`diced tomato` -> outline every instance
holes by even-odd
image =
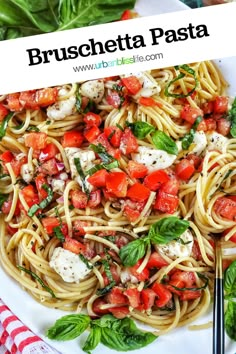
[[[213,100],[213,107],[214,113],[218,113],[222,114],[228,111],[228,97],[224,96],[219,96],[217,97],[216,98],[214,102]]]
[[[140,97],[139,102],[139,104],[145,106],[149,106],[153,107],[158,106],[160,109],[162,106],[162,104],[158,102],[157,102],[151,97]]]
[[[58,96],[58,90],[55,86],[54,88],[47,88],[41,89],[36,91],[35,100],[37,104],[41,107],[45,107],[51,105],[55,103]]]
[[[104,187],[106,186],[106,182],[107,176],[110,174],[104,169],[102,169],[97,171],[87,179],[89,183],[96,187],[101,188],[99,187]]]
[[[126,128],[122,135],[120,145],[120,151],[125,155],[136,152],[138,149],[138,145],[136,137],[133,135],[132,131],[128,128]]]
[[[118,284],[120,281],[120,276],[117,270],[117,267],[115,265],[111,265],[110,268],[110,272],[111,270],[112,277],[116,284]],[[101,275],[103,276],[104,284],[106,287],[110,282],[110,281],[107,276],[105,272]]]
[[[109,192],[108,192],[104,187],[102,191],[105,199],[106,200],[113,201],[117,198],[116,197],[113,193]]]
[[[176,164],[175,169],[176,175],[181,179],[185,181],[189,180],[191,178],[195,171],[194,165],[187,159],[183,159],[178,163]]]
[[[151,191],[155,191],[160,188],[160,186],[164,183],[168,182],[170,179],[170,178],[166,172],[162,170],[159,170],[155,171],[146,176],[144,180],[144,185],[150,189]]]
[[[3,152],[0,156],[0,160],[5,163],[7,163],[11,162],[14,158],[14,156],[11,151],[7,151]]]
[[[87,128],[85,129],[83,135],[84,133],[84,137],[91,143],[95,140],[97,139],[100,134],[101,133],[99,128],[97,126],[93,126],[89,128]]]
[[[73,235],[76,237],[81,237],[85,235],[86,233],[84,229],[84,227],[90,226],[88,225],[90,224],[86,221],[76,220],[73,222]]]
[[[155,282],[152,286],[152,290],[155,292],[158,297],[158,298],[155,302],[156,306],[158,307],[162,307],[166,306],[169,301],[170,301],[172,297],[172,293],[166,288],[166,286],[160,283]]]
[[[203,119],[199,124],[197,128],[197,131],[205,131],[203,132],[211,131],[215,131],[217,126],[216,122],[213,118],[209,118],[207,119]]]
[[[180,113],[180,117],[185,120],[191,124],[194,124],[195,120],[200,116],[202,117],[203,116],[203,112],[200,108],[190,107],[192,106],[188,105],[189,104],[185,105]]]
[[[141,264],[142,263],[142,259],[140,259],[135,266],[129,267],[128,269],[132,275],[133,275],[140,281],[144,281],[148,279],[149,277],[150,272],[149,271],[146,266],[145,268],[144,268],[141,273],[139,272],[137,272],[137,270]]]
[[[126,197],[127,192],[128,182],[127,175],[123,172],[113,172],[109,173],[106,179],[106,188],[108,192],[113,194],[117,197]]]
[[[119,80],[119,76],[108,76],[110,77],[103,78],[104,83],[105,82],[110,81],[115,81]]]
[[[231,122],[223,118],[222,118],[217,121],[217,132],[222,135],[225,136],[227,136],[229,134],[231,126]]]
[[[106,127],[104,130],[105,135],[113,147],[118,148],[120,145],[122,133],[122,130],[119,128],[115,126],[109,126],[111,127]]]
[[[166,193],[161,190],[159,190],[159,191],[156,198],[154,206],[154,209],[159,210],[165,213],[172,214],[176,211],[177,208],[179,203],[179,199],[177,196]]]
[[[7,101],[8,107],[10,111],[21,111],[22,109],[22,105],[21,105],[19,100],[20,94],[21,93],[11,93],[13,94],[8,94],[7,97]]]
[[[124,291],[124,295],[128,297],[130,307],[136,308],[140,305],[141,301],[140,294],[141,296],[140,290],[139,292],[137,288],[130,288]]]
[[[168,265],[168,261],[167,263],[158,252],[153,252],[150,257],[147,264],[147,268],[160,268]]]
[[[197,241],[198,240],[194,240],[193,246],[192,249],[192,254],[194,259],[198,261],[201,260],[202,260],[202,256],[199,245]]]
[[[130,10],[125,10],[122,15],[121,18],[121,20],[127,20],[132,19],[132,14]]]
[[[85,245],[78,241],[69,237],[66,237],[65,240],[65,242],[63,242],[63,248],[73,253],[78,254],[82,253],[84,252],[86,248]]]
[[[117,235],[116,238],[115,242],[116,246],[120,249],[121,248],[127,244],[128,244],[129,241],[128,240],[125,236],[121,235]]]
[[[36,187],[38,191],[39,197],[40,195],[41,200],[46,198],[48,195],[47,191],[43,188],[43,185],[48,185],[47,182],[46,178],[42,175],[37,175],[35,179]]]
[[[43,173],[41,174],[52,176],[58,173],[59,171],[57,165],[56,159],[54,158],[52,158],[46,161],[38,168],[40,173]]]
[[[114,90],[110,90],[109,95],[106,96],[107,103],[115,108],[120,108],[124,103],[125,102],[124,99],[123,95],[120,95],[118,92]]]
[[[85,123],[88,128],[93,126],[97,126],[97,127],[101,124],[102,120],[100,116],[101,115],[96,114],[92,112],[87,112],[89,113],[86,113],[84,117],[83,118],[83,119]]]
[[[102,305],[106,305],[107,303],[104,299],[100,298],[97,298],[93,303],[92,308],[95,313],[99,315],[109,314],[109,310],[107,309],[101,309]]]
[[[196,170],[198,169],[202,162],[202,158],[201,158],[198,156],[194,154],[189,154],[186,158],[193,164]]]
[[[8,223],[6,228],[8,235],[12,236],[19,230],[16,228],[11,227]]]
[[[25,145],[28,147],[32,147],[33,149],[40,150],[44,149],[47,145],[47,134],[42,132],[33,132],[31,133],[25,134]]]
[[[232,227],[227,229],[223,232],[223,235],[224,237],[228,235],[227,234],[234,228]],[[230,237],[230,241],[236,243],[236,232]]]
[[[48,234],[50,235],[54,233],[54,228],[60,226],[61,231],[65,237],[68,233],[68,228],[66,224],[64,223],[61,224],[61,222],[58,218],[54,217],[46,217],[42,219],[42,223],[44,228],[47,233]]]
[[[111,304],[124,305],[128,304],[128,300],[127,298],[123,293],[123,292],[120,288],[116,287],[114,287],[106,297],[107,302]]]
[[[8,110],[4,105],[0,103],[0,121],[1,121],[6,117],[9,112]]]
[[[131,223],[136,221],[139,217],[140,216],[140,212],[139,211],[132,208],[127,205],[125,205],[124,208],[123,212],[124,214]]]
[[[70,147],[79,147],[82,145],[84,137],[83,136],[82,132],[78,131],[67,131],[69,132],[65,132],[63,137],[62,140],[62,144],[63,148]]]
[[[169,181],[161,185],[159,192],[163,192],[175,196],[177,195],[179,190],[180,184],[179,180],[174,176],[171,176]]]
[[[201,297],[202,292],[200,291],[202,290],[194,290],[196,291],[190,290],[186,290],[181,292],[183,293],[180,295],[180,300],[184,301],[193,300],[197,298]]]
[[[30,207],[35,204],[38,204],[39,202],[39,198],[37,193],[32,185],[27,185],[29,186],[24,187],[20,192],[25,200],[28,206]]]
[[[127,88],[129,94],[134,95],[135,95],[141,90],[142,86],[142,85],[138,78],[134,76],[129,76],[131,77],[126,77],[121,80],[123,85]]]
[[[8,201],[4,201],[2,206],[1,209],[1,210],[3,214],[8,215],[10,212],[12,205],[12,200],[6,200]],[[19,202],[17,202],[14,214],[14,216],[18,216],[20,215],[20,211]]]
[[[155,301],[156,295],[156,294],[152,289],[148,288],[147,289],[143,289],[141,292],[141,301],[142,301],[144,306],[143,307],[144,310],[150,310],[153,306]]]
[[[132,178],[143,178],[147,175],[148,171],[147,167],[144,165],[140,163],[130,160],[129,159],[128,165],[128,169],[129,173]]]
[[[42,162],[43,162],[55,157],[58,153],[59,151],[56,145],[52,143],[48,143],[45,148],[41,150],[39,157],[39,161]]]
[[[17,158],[17,155],[10,163],[14,173],[17,178],[20,175],[21,171],[21,169],[22,165],[26,163],[27,161],[27,156],[25,155],[20,156],[20,154]]]
[[[91,208],[96,208],[101,202],[101,191],[99,190],[95,190],[97,191],[92,191],[89,196],[89,198],[87,206]]]
[[[19,101],[22,106],[27,109],[32,109],[36,110],[39,109],[39,106],[37,102],[36,101],[36,90],[28,90],[30,91],[25,91],[21,92],[19,97]]]
[[[227,198],[231,200],[236,202],[236,195],[228,195]]]
[[[216,213],[225,218],[229,220],[236,220],[236,201],[226,197],[221,197],[217,199],[214,205],[214,209]]]
[[[224,272],[231,264],[232,262],[232,259],[223,259],[222,262],[222,268]]]
[[[183,288],[185,285],[185,283],[179,279],[173,279],[175,280],[170,280],[168,284],[166,286],[167,289],[173,293],[179,296],[181,296],[182,292],[182,290],[175,289],[177,288],[175,287],[179,288]]]
[[[122,307],[117,307],[111,308],[110,307],[109,312],[111,312],[113,316],[119,319],[122,319],[127,317],[127,316],[130,312],[128,307],[126,305],[126,307],[124,306],[120,306]]]
[[[190,288],[193,287],[196,281],[196,278],[194,273],[193,272],[189,272],[178,270],[176,270],[171,276],[171,280],[178,280],[184,282],[184,287]]]
[[[71,197],[71,201],[73,206],[78,209],[85,209],[87,206],[88,202],[88,198],[86,194],[86,193],[83,192],[79,190],[74,190],[70,192]]]
[[[142,202],[144,202],[149,198],[150,194],[150,190],[142,184],[140,183],[135,183],[128,189],[127,196],[129,198],[133,201]]]
[[[214,109],[214,106],[213,101],[208,101],[210,102],[206,102],[202,105],[201,109],[203,110],[204,115],[208,115],[212,113]]]
[[[114,157],[114,158],[119,159],[120,157],[120,152],[119,150],[112,147],[107,138],[105,134],[106,133],[101,133],[96,140],[96,144],[101,144],[106,149],[107,153]]]

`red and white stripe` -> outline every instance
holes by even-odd
[[[30,331],[10,310],[0,299],[0,354],[36,354],[40,353],[45,354],[59,354],[59,352],[55,350],[48,345],[40,338]]]

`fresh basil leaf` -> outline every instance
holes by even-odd
[[[136,121],[138,122],[132,123],[126,122],[126,125],[131,128],[132,131],[135,136],[139,139],[143,139],[149,134],[155,131],[155,128],[151,125],[145,122],[140,121]]]
[[[119,351],[128,351],[142,348],[153,342],[158,337],[149,332],[144,332],[138,329],[133,320],[129,318],[125,318],[121,320],[115,319],[117,320],[106,320],[101,323],[101,342],[106,346],[112,349]]]
[[[56,321],[54,325],[50,328],[48,330],[46,334],[49,339],[55,339],[59,341],[65,341],[74,339],[82,334],[88,327],[91,321],[89,316],[82,314],[70,314],[72,315],[67,315],[62,317]]]
[[[100,164],[96,165],[90,169],[86,171],[86,175],[92,176],[90,175],[92,175],[96,172],[102,169],[111,170],[115,168],[118,168],[119,166],[119,164],[117,160],[112,161],[111,163],[107,164]]]
[[[25,130],[27,131],[31,131],[40,132],[40,129],[36,126],[30,126]]]
[[[165,244],[177,239],[187,230],[189,226],[189,222],[186,220],[179,219],[178,217],[172,216],[170,217],[162,218],[151,226],[148,235],[152,243],[157,244]]]
[[[8,194],[4,194],[0,193],[0,210],[2,207],[4,202],[8,200],[9,195]]]
[[[124,266],[126,266],[130,267],[135,265],[138,261],[140,259],[145,255],[146,249],[149,242],[149,238],[141,238],[133,241],[122,247],[119,252],[119,256]]]
[[[60,227],[58,226],[57,226],[53,228],[54,235],[62,242],[66,241],[65,240],[65,238],[62,232]]]
[[[74,158],[74,163],[76,167],[76,169],[81,179],[82,183],[83,189],[87,196],[88,196],[89,198],[90,192],[87,186],[86,182],[86,178],[83,170],[81,166],[80,159],[78,158]]]
[[[121,125],[117,123],[116,125],[117,129],[118,127],[123,133],[124,129]]]
[[[155,131],[152,137],[153,144],[155,145],[156,149],[165,151],[170,154],[177,155],[178,153],[178,148],[176,144],[168,135],[161,131]]]
[[[196,72],[191,68],[187,65],[185,64],[183,65],[174,67],[178,70],[180,68],[184,70],[186,73],[180,73],[179,73],[177,77],[170,81],[165,88],[164,94],[168,97],[181,98],[185,98],[191,95],[195,90],[198,85],[198,80],[196,74]],[[171,93],[169,90],[170,86],[181,79],[185,77],[187,72],[190,75],[194,77],[195,83],[193,89],[191,90],[186,94],[179,94]]]
[[[4,119],[2,121],[0,127],[0,140],[5,136],[7,127],[8,125],[8,123],[13,116],[14,114],[15,113],[11,112],[10,113],[6,115]]]
[[[188,150],[191,144],[193,143],[195,132],[193,129],[190,129],[190,132],[186,134],[183,138],[181,144],[182,142],[182,149],[184,150]]]
[[[114,161],[115,160],[114,157],[107,153],[106,149],[103,145],[99,143],[98,145],[92,144],[91,143],[89,147],[94,151],[94,152],[98,154],[98,155],[101,159],[103,163],[108,164]]]
[[[198,116],[195,121],[193,125],[192,124],[192,128],[196,131],[197,128],[200,123],[203,119],[203,117],[202,116]]]
[[[227,309],[225,315],[225,327],[227,335],[233,340],[236,341],[236,320],[235,322],[236,314],[236,303],[232,301],[229,301],[227,307]]]
[[[90,354],[91,352],[91,350],[95,349],[100,342],[101,340],[101,328],[95,325],[91,325],[91,330],[89,335],[82,349],[87,353]]]
[[[44,184],[43,183],[42,187],[48,194],[49,195],[38,204],[34,204],[28,211],[28,216],[32,217],[33,216],[34,216],[37,211],[41,209],[43,209],[48,206],[51,202],[53,198],[53,191],[48,185]]]
[[[97,295],[101,296],[105,295],[110,292],[112,288],[117,284],[115,283],[117,282],[113,281],[111,282],[106,286],[103,288],[98,289],[96,293]]]
[[[229,298],[236,297],[236,261],[233,261],[230,265],[225,271],[224,276],[224,287],[225,293],[228,299]]]
[[[231,123],[231,127],[230,132],[232,136],[232,137],[236,138],[236,96],[233,102],[232,106],[228,113],[228,118]]]
[[[28,274],[32,276],[31,277],[38,281],[41,286],[48,292],[50,293],[53,298],[57,298],[56,297],[52,289],[47,286],[39,276],[30,270],[19,265],[17,265],[17,267],[18,269],[23,271]]]
[[[80,257],[81,261],[83,261],[88,269],[93,269],[93,266],[83,254],[81,254],[83,253],[79,254],[79,259]]]

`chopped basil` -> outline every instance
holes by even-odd
[[[90,169],[86,171],[86,175],[90,175],[90,176],[94,174],[96,172],[102,169],[104,169],[108,170],[108,171],[112,169],[120,167],[119,166],[119,164],[117,160],[114,160],[114,161],[108,164],[100,164],[96,165]]]
[[[9,122],[13,116],[14,114],[15,113],[11,112],[10,113],[6,115],[6,116],[3,120],[0,125],[0,140],[5,136],[7,127]]]
[[[44,184],[43,183],[42,187],[48,194],[48,196],[38,204],[35,204],[29,209],[28,214],[30,217],[34,216],[37,211],[41,209],[43,209],[48,206],[51,202],[53,198],[53,192],[51,188],[48,185]]]
[[[56,297],[52,289],[47,286],[40,277],[36,276],[38,275],[36,274],[30,270],[19,265],[17,265],[17,268],[32,276],[32,278],[33,278],[38,281],[43,288],[52,295],[53,298],[57,298]]]
[[[192,126],[193,129],[196,130],[198,126],[203,119],[203,117],[202,116],[198,116],[195,121],[193,125]]]
[[[110,282],[107,286],[106,286],[103,288],[98,289],[96,293],[97,295],[102,296],[110,292],[111,290],[115,285],[116,284],[115,281]]]
[[[124,86],[116,84],[113,84],[112,89],[119,93],[122,93],[123,91]]]
[[[155,127],[150,124],[145,122],[139,121],[132,123],[126,121],[126,125],[131,128],[132,131],[135,136],[139,139],[143,139],[149,134],[155,131]]]
[[[6,177],[9,177],[9,174],[4,174],[6,173],[0,175],[0,179],[2,179]]]
[[[190,132],[185,135],[182,139],[182,146],[183,150],[188,150],[190,146],[193,142],[195,133],[197,128],[199,124],[202,120],[203,118],[200,116],[198,116],[193,125],[191,129],[190,128]]]
[[[9,195],[8,194],[4,194],[0,193],[0,210],[2,207],[4,202],[8,200]]]
[[[121,125],[117,123],[116,126],[117,127],[122,131],[124,131],[124,129]]]
[[[24,126],[24,122],[22,122],[22,123],[18,125],[13,127],[13,129],[18,130],[19,130]]]
[[[186,73],[179,73],[177,77],[170,81],[165,88],[164,94],[168,97],[181,98],[185,98],[191,95],[195,90],[198,84],[198,80],[195,71],[187,65],[185,64],[180,66],[175,66],[175,68],[176,70],[181,69],[183,69]],[[179,94],[171,93],[169,90],[170,86],[177,81],[178,81],[186,76],[186,74],[187,73],[192,76],[194,77],[195,83],[193,89],[191,90],[186,94]]]
[[[40,132],[40,129],[36,126],[30,126],[25,130],[27,131],[31,131]]]
[[[233,137],[236,138],[236,96],[233,102],[232,106],[228,113],[228,118],[231,123],[231,127],[230,132]]]
[[[168,135],[161,131],[155,131],[153,135],[152,134],[152,139],[153,143],[157,149],[165,151],[170,154],[177,155],[178,153],[178,149],[176,144]]]
[[[80,260],[84,262],[88,269],[93,269],[93,266],[83,254],[79,254],[79,258],[82,259]]]
[[[86,181],[86,177],[83,170],[81,166],[80,159],[78,158],[74,158],[74,163],[76,167],[78,173],[81,179],[83,187],[83,189],[87,196],[91,195],[90,194],[90,192],[87,186]]]
[[[108,164],[115,160],[113,156],[112,156],[106,152],[106,148],[101,144],[99,143],[98,145],[92,144],[91,143],[89,147],[96,153],[97,153],[100,158],[101,158],[102,162]]]
[[[79,91],[77,91],[76,96],[76,102],[75,104],[76,108],[79,113],[85,113],[85,114],[93,110],[94,110],[94,102],[90,99],[89,99],[87,104],[86,106],[82,108],[82,97]]]
[[[62,232],[60,227],[58,226],[57,226],[53,228],[54,235],[63,243],[65,240],[65,238]]]

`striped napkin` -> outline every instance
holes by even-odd
[[[29,330],[10,310],[0,299],[0,354],[62,354],[55,350],[47,344],[40,338]]]

